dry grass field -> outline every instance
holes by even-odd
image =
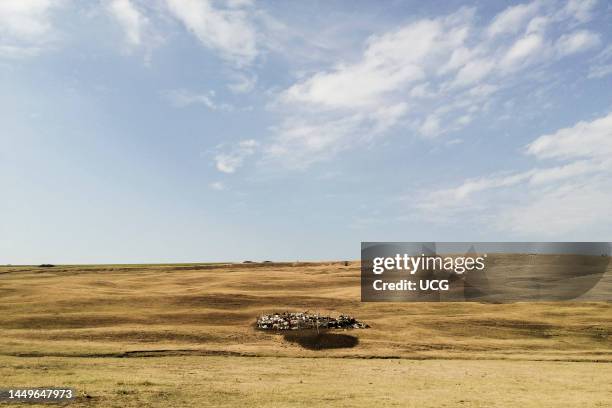
[[[0,267],[0,386],[73,386],[81,396],[70,406],[369,406],[374,402],[379,406],[552,407],[612,407],[612,303],[600,300],[612,292],[611,271],[589,296],[578,302],[493,304],[471,303],[360,303],[358,261],[345,266],[341,263],[259,264],[121,265],[34,267]],[[315,344],[253,329],[254,320],[260,312],[309,310],[333,314],[348,313],[371,325],[371,329],[342,331],[314,340]],[[350,335],[353,341],[340,341]]]

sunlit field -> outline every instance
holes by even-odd
[[[557,406],[605,407],[612,399],[612,303],[585,299],[579,302],[494,304],[470,303],[360,303],[359,263],[325,263],[275,264],[108,265],[37,267],[0,267],[0,376],[3,386],[66,386],[75,388],[79,396],[73,404],[86,406],[330,406],[371,406],[373,399],[379,406],[423,406],[524,407]],[[254,323],[258,314],[287,310],[353,315],[372,327],[365,329],[330,331],[308,343],[285,335],[255,330]],[[590,295],[595,300],[599,292],[609,291],[609,275]]]

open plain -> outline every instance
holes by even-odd
[[[76,389],[79,397],[69,406],[371,406],[431,407],[448,406],[481,407],[604,407],[612,405],[612,303],[602,300],[611,292],[610,271],[589,295],[575,302],[491,304],[479,303],[360,303],[359,263],[322,263],[287,263],[59,266],[47,268],[20,266],[0,266],[0,387],[68,386]],[[319,312],[332,315],[351,314],[372,327],[361,330],[341,330],[304,338],[255,330],[254,323],[258,314],[284,310]]]

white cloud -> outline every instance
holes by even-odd
[[[590,68],[589,73],[589,78],[602,78],[607,76],[612,75],[612,64],[608,64],[606,65],[597,65]]]
[[[219,191],[225,190],[225,186],[223,182],[219,181],[217,181],[209,184],[209,187],[214,190]]]
[[[540,169],[531,172],[531,176],[528,182],[533,185],[546,184],[583,175],[596,172],[604,169],[606,167],[588,160],[583,160],[570,163],[566,165],[558,166],[550,168]]]
[[[167,6],[172,15],[184,24],[186,28],[194,34],[203,45],[215,51],[219,52],[222,58],[239,66],[250,65],[258,55],[256,30],[249,18],[249,9],[252,2],[238,1],[229,3],[227,8],[221,8],[207,0],[166,0]]]
[[[333,120],[307,120],[299,118],[289,118],[276,130],[274,139],[265,149],[266,159],[278,160],[284,163],[288,168],[304,168],[312,163],[332,156],[339,151],[348,147],[351,135],[356,135],[362,125],[364,119],[358,116],[354,116]]]
[[[590,174],[595,174],[612,170],[611,166],[612,162],[601,163],[585,160],[570,163],[566,165],[544,168],[538,168],[516,173],[496,174],[467,180],[456,187],[433,191],[427,194],[418,202],[417,207],[423,210],[432,211],[449,208],[460,209],[474,202],[475,196],[493,190],[519,186],[541,186]]]
[[[232,82],[227,86],[232,92],[240,94],[241,93],[247,93],[253,90],[256,84],[257,80],[257,75],[235,74]]]
[[[308,117],[291,117],[285,120],[279,127],[274,129],[274,138],[264,149],[265,159],[281,161],[288,168],[303,169],[315,162],[331,158],[339,152],[348,149],[356,144],[365,143],[382,134],[395,125],[405,114],[408,108],[405,104],[399,103],[395,105],[383,106],[366,114],[360,113],[333,118],[312,116]]]
[[[15,57],[19,58],[37,55],[55,40],[55,34],[51,19],[51,12],[53,8],[58,6],[62,2],[47,0],[1,0],[0,5],[0,57]]]
[[[542,191],[533,191],[518,205],[502,209],[496,218],[495,227],[519,236],[550,238],[558,241],[562,235],[570,234],[574,237],[578,231],[593,239],[593,226],[609,225],[612,218],[612,184],[598,181],[597,182],[564,184],[560,186]]]
[[[234,173],[236,169],[242,165],[244,157],[235,155],[227,154],[219,154],[215,156],[216,168],[220,171],[226,173]]]
[[[517,40],[506,53],[500,63],[503,68],[508,69],[515,69],[530,62],[535,58],[541,57],[544,49],[544,40],[539,34],[529,34]]]
[[[494,36],[511,33],[512,34],[519,32],[527,23],[529,19],[535,15],[540,6],[539,2],[535,1],[529,3],[512,6],[499,13],[492,21],[487,30],[488,36]]]
[[[432,98],[436,97],[436,92],[431,89],[431,85],[429,83],[425,82],[415,86],[410,90],[409,95],[410,97],[415,98]]]
[[[571,127],[561,129],[551,134],[541,136],[527,146],[527,153],[535,156],[541,159],[547,159],[551,158],[558,159],[597,158],[612,157],[612,112],[607,115],[589,122],[585,121],[581,121]]]
[[[537,1],[507,8],[494,17],[490,24],[478,27],[474,9],[463,8],[447,16],[415,20],[389,32],[370,36],[364,43],[361,53],[352,59],[339,61],[327,68],[302,76],[281,92],[273,105],[284,117],[273,129],[273,135],[262,150],[268,158],[278,158],[294,167],[303,168],[314,162],[327,159],[339,152],[359,145],[403,124],[410,133],[430,138],[457,131],[473,122],[501,92],[515,86],[538,80],[537,76],[524,75],[528,69],[537,68],[545,72],[553,63],[567,55],[588,50],[597,45],[598,35],[590,31],[573,29],[576,17],[567,12],[568,8],[577,8],[576,4],[565,6]],[[590,6],[581,10],[585,16]],[[546,77],[540,72],[539,79]]]
[[[545,34],[546,30],[554,23],[554,19],[547,15],[538,15],[530,20],[527,26],[526,30],[526,34]]]
[[[599,46],[601,42],[599,35],[587,30],[581,30],[568,34],[562,35],[557,41],[555,45],[557,52],[560,56],[564,56],[586,51]]]
[[[493,60],[484,58],[485,59],[477,59],[466,62],[458,72],[455,79],[454,84],[461,86],[471,85],[480,81],[488,75],[495,67],[495,63]]]
[[[254,0],[225,0],[226,4],[228,8],[240,8],[249,6],[253,6],[255,2]]]
[[[611,74],[612,74],[612,45],[609,45],[596,56],[591,61],[592,64],[589,70],[588,78],[602,78]]]
[[[487,83],[483,83],[473,87],[468,91],[468,95],[477,98],[485,98],[495,93],[500,87],[496,85],[492,85]]]
[[[367,39],[361,58],[351,63],[337,63],[333,68],[315,73],[298,81],[279,94],[278,104],[291,114],[275,130],[275,136],[265,150],[268,158],[279,158],[292,167],[303,168],[316,161],[331,157],[340,151],[371,140],[398,125],[411,110],[410,103],[404,99],[410,94],[410,86],[415,86],[414,95],[434,94],[421,80],[447,62],[448,56],[465,41],[473,14],[473,10],[463,9],[455,14],[437,19],[422,19],[381,35],[374,35]]]
[[[473,195],[489,190],[505,187],[514,186],[530,179],[534,172],[529,171],[513,174],[505,174],[489,176],[467,180],[457,187],[433,191],[428,193],[415,204],[417,208],[424,211],[438,211],[444,209],[461,209],[471,202]]]
[[[441,132],[439,119],[436,115],[432,114],[425,119],[419,128],[419,132],[425,136],[430,137],[436,136]]]
[[[281,117],[259,150],[265,160],[279,160],[291,167],[304,168],[317,161],[329,159],[339,152],[369,143],[373,140],[401,127],[407,134],[431,138],[457,131],[476,121],[495,104],[505,107],[503,99],[515,87],[540,83],[554,73],[553,64],[568,55],[593,49],[600,41],[597,33],[575,27],[592,13],[592,5],[584,7],[572,2],[563,4],[554,0],[537,1],[506,8],[488,22],[480,23],[473,8],[463,8],[447,16],[416,19],[387,32],[370,35],[357,53],[346,53],[335,61],[317,69],[296,73],[296,80],[281,90],[273,90],[276,98],[267,106]],[[255,45],[256,32],[252,25],[262,17],[249,16],[250,4],[239,4],[222,10],[213,8],[210,2],[167,0],[169,7],[206,45],[223,53],[232,49],[229,43],[212,41],[213,32],[203,29],[205,21],[218,13],[240,11],[238,19],[244,19],[252,42],[243,41],[253,52],[242,53],[250,63],[259,53]],[[229,89],[237,93],[251,91],[257,78],[253,75],[237,74]],[[206,94],[193,99],[210,107],[213,103]],[[504,114],[497,117],[508,117],[509,109],[504,108]],[[567,10],[577,10],[578,18]],[[263,33],[264,43],[270,42]]]
[[[107,7],[109,12],[119,23],[125,33],[127,43],[132,46],[140,46],[143,40],[143,32],[149,23],[148,19],[138,10],[130,0],[113,0],[109,2]]]
[[[48,0],[3,0],[0,4],[0,28],[4,34],[19,38],[32,39],[38,39],[48,33],[52,29],[48,13],[52,5],[52,1]]]
[[[242,140],[228,152],[215,154],[214,160],[217,170],[224,173],[234,173],[238,168],[242,166],[245,158],[252,155],[258,147],[258,142],[252,139]]]
[[[522,235],[537,234],[543,236],[565,233],[595,225],[610,225],[612,209],[612,135],[612,113],[590,121],[581,121],[570,127],[557,130],[553,133],[541,136],[526,146],[526,153],[541,161],[548,160],[566,161],[564,164],[512,173],[496,174],[466,180],[456,187],[431,191],[417,200],[414,206],[425,215],[436,215],[432,219],[448,220],[449,215],[464,217],[472,210],[479,208],[478,219],[496,220],[492,224],[505,231]],[[489,214],[482,213],[488,210]]]
[[[32,57],[37,55],[43,50],[39,47],[33,46],[22,46],[8,45],[0,44],[0,58],[5,57],[3,58],[18,59]]]
[[[569,0],[566,4],[561,11],[562,17],[570,17],[581,23],[585,23],[591,19],[593,15],[593,10],[599,1],[595,0]]]
[[[463,115],[457,119],[457,123],[462,126],[469,124],[472,120],[472,117],[469,115]]]
[[[374,122],[373,133],[382,133],[395,126],[405,115],[409,109],[408,103],[401,102],[393,105],[390,104],[382,106],[370,113],[370,118]]]
[[[203,93],[198,93],[183,89],[177,89],[163,92],[162,95],[168,99],[173,106],[180,108],[187,107],[187,106],[200,104],[205,106],[211,110],[229,111],[233,110],[233,106],[226,103],[219,103],[214,100],[216,96],[214,91],[210,91]]]
[[[455,48],[459,47],[464,42],[468,30],[467,23],[471,17],[471,13],[463,11],[446,18],[421,20],[380,36],[372,36],[367,40],[362,59],[358,62],[349,64],[343,63],[337,64],[332,70],[320,72],[291,86],[282,95],[283,101],[291,103],[303,103],[330,108],[356,108],[375,105],[387,95],[409,84],[424,78],[428,69],[437,68]]]

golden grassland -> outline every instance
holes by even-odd
[[[368,406],[375,399],[380,406],[471,406],[475,407],[610,406],[612,395],[612,303],[600,301],[602,293],[611,293],[610,271],[590,295],[578,302],[493,304],[473,303],[360,303],[359,263],[329,263],[118,265],[57,266],[52,268],[0,266],[0,386],[74,386],[81,395],[75,404],[86,406]],[[284,336],[255,330],[252,324],[259,313],[288,310],[307,310],[333,314],[348,313],[371,325],[370,329],[338,332],[356,338],[349,348],[335,343],[333,333],[323,349],[313,349]]]
[[[220,406],[243,407],[311,407],[316,406],[369,407],[373,405],[395,407],[585,407],[609,407],[612,394],[609,381],[612,376],[612,365],[595,363],[452,360],[362,359],[194,356],[167,356],[146,358],[63,358],[59,357],[27,358],[4,357],[0,362],[0,376],[10,385],[70,384],[79,391],[79,398],[68,406],[89,407],[142,407],[149,406],[172,407],[213,407]]]

